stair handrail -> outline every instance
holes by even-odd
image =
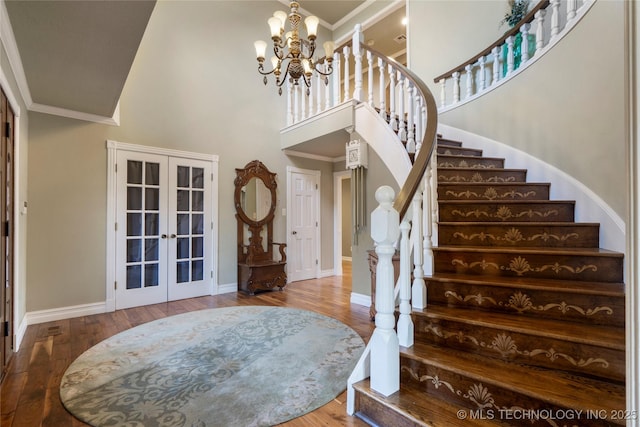
[[[564,37],[582,18],[597,0],[572,0],[564,2],[560,0],[541,0],[512,28],[482,51],[444,73],[434,78],[434,82],[440,85],[440,113],[464,104],[500,86],[518,74],[537,60]],[[547,22],[547,13],[550,9],[550,23]],[[466,90],[464,94],[460,93],[463,83]],[[560,7],[563,3],[567,4],[565,8]]]

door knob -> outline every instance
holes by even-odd
[[[295,235],[297,234],[297,231],[293,231],[292,234]]]
[[[171,234],[170,238],[176,238],[176,234]]]
[[[166,234],[162,234],[161,237],[162,239],[166,239],[167,237],[167,235]]]

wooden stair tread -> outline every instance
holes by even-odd
[[[510,205],[518,205],[541,204],[551,205],[558,204],[570,204],[575,205],[575,201],[569,200],[502,200],[439,200],[438,203],[441,204],[448,204],[469,205],[483,203],[481,204]]]
[[[474,187],[489,186],[496,187],[519,186],[550,186],[552,183],[544,182],[531,182],[525,181],[527,182],[451,182],[439,183],[438,187],[446,186],[467,187]],[[490,170],[493,171],[493,169]]]
[[[491,223],[480,221],[452,222],[448,222],[438,222],[438,225],[448,225],[457,227],[474,226],[482,225],[483,226],[492,226],[515,227],[589,227],[600,226],[600,223],[586,222],[572,222],[568,221],[546,222],[537,222],[507,221],[496,223]]]
[[[506,159],[497,157],[477,156],[462,155],[450,154],[440,154],[439,153],[438,158],[444,158],[442,157],[451,158],[463,159],[480,160],[504,160]],[[438,166],[441,167],[443,166]]]
[[[625,347],[625,332],[624,328],[599,325],[593,325],[549,319],[525,317],[506,313],[488,312],[479,316],[477,311],[466,308],[461,308],[431,305],[427,309],[419,310],[413,310],[414,315],[427,317],[433,319],[440,319],[452,321],[457,321],[476,326],[551,338],[572,342],[591,345],[624,351]]]
[[[602,282],[574,281],[558,279],[541,279],[519,278],[500,276],[483,276],[446,273],[438,273],[430,277],[425,277],[425,280],[434,280],[444,282],[461,282],[470,284],[506,287],[516,287],[522,289],[557,291],[572,293],[601,295],[620,298],[624,298],[625,294],[625,285],[621,282]]]
[[[443,400],[433,398],[412,388],[405,388],[401,387],[399,391],[388,396],[382,395],[371,388],[369,379],[354,384],[355,389],[375,400],[383,406],[402,414],[415,424],[433,427],[448,427],[454,425],[477,426],[496,426],[496,423],[488,420],[474,419],[467,419],[463,420],[457,415],[460,407],[446,402]]]
[[[482,171],[501,172],[527,172],[527,169],[509,168],[499,168],[495,167],[497,168],[483,169],[473,169],[474,171],[478,171],[478,172]],[[445,169],[448,171],[469,171],[470,168],[462,167],[446,167]]]
[[[600,256],[605,257],[623,258],[624,254],[622,253],[601,248],[566,248],[562,247],[558,248],[554,247],[515,247],[517,248],[498,246],[491,247],[483,246],[438,246],[433,248],[433,252],[465,252],[488,253],[508,253],[528,255],[537,254],[544,254],[551,253],[572,256],[591,256],[596,257]]]
[[[410,348],[401,347],[401,355],[406,357],[472,378],[479,382],[499,387],[506,387],[518,393],[549,402],[562,407],[580,410],[604,410],[608,411],[625,409],[625,389],[624,385],[574,375],[563,371],[540,368],[505,362],[495,359],[452,349],[417,342]]]
[[[460,141],[453,140],[445,138],[438,138],[437,141],[437,143],[443,143],[443,146],[448,146],[452,144],[452,146],[457,146],[459,147],[463,145],[464,144]]]

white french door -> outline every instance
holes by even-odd
[[[292,168],[288,168],[288,189],[289,195],[288,199],[289,213],[288,218],[289,222],[288,261],[288,273],[290,282],[320,277],[319,275],[319,171],[310,171]]]
[[[115,308],[119,309],[211,294],[213,281],[212,162],[208,161],[133,151],[118,150],[116,157],[116,228],[115,251]]]

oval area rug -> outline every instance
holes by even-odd
[[[61,381],[60,394],[62,402],[69,412],[81,420],[94,426],[183,426],[194,427],[217,426],[271,426],[298,417],[325,404],[345,390],[347,379],[364,349],[364,342],[355,331],[337,320],[310,311],[279,307],[250,306],[201,310],[159,319],[127,330],[102,341],[79,356],[67,369]]]

